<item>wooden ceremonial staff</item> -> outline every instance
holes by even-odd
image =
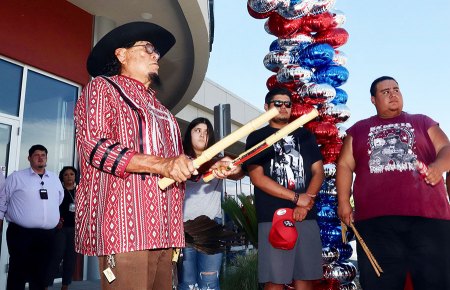
[[[264,150],[268,148],[276,142],[286,136],[313,119],[318,116],[318,112],[316,109],[312,109],[311,111],[303,115],[282,128],[262,141],[251,148],[247,150],[241,154],[228,165],[227,170],[230,170],[236,166],[241,164]],[[215,178],[211,170],[203,175],[203,181],[208,182]]]
[[[262,125],[266,123],[271,119],[279,114],[278,109],[274,107],[251,121],[242,127],[233,132],[229,135],[225,137],[221,140],[207,149],[197,158],[193,160],[194,167],[198,169],[201,165],[215,157],[216,155],[228,147],[262,126]],[[159,187],[163,190],[175,182],[175,180],[165,177],[158,181]]]
[[[376,273],[379,278],[381,276],[380,272],[383,273],[382,269],[379,265],[375,258],[366,244],[360,235],[353,223],[351,221],[350,226],[352,229],[360,244],[369,260]],[[344,243],[346,243],[346,233],[347,226],[342,222],[341,221],[342,229],[342,238]]]

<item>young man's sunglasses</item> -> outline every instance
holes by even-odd
[[[283,104],[286,108],[291,108],[292,104],[292,103],[293,102],[289,101],[273,100],[269,102],[270,103],[268,104],[273,103],[275,107],[282,107]]]

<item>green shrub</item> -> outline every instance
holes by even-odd
[[[244,233],[247,241],[252,244],[254,248],[258,248],[257,235],[257,230],[258,226],[257,222],[256,211],[254,204],[254,196],[252,195],[247,196],[243,194],[238,195],[240,203],[234,198],[226,198],[222,203],[222,207],[224,211],[233,222],[239,229],[240,231]]]
[[[226,290],[257,290],[261,289],[258,284],[257,257],[257,250],[250,250],[246,254],[242,255],[242,254],[237,255],[225,269],[224,273],[221,276],[221,289]]]

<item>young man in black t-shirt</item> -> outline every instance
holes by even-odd
[[[323,277],[321,252],[322,248],[319,228],[316,221],[317,211],[314,205],[314,199],[320,189],[324,176],[322,157],[314,135],[304,128],[300,128],[245,163],[252,182],[255,187],[255,201],[258,223],[258,274],[260,283],[265,283],[265,289],[283,289],[283,284],[289,284],[294,280],[295,289],[313,289],[313,280],[319,279]],[[250,134],[247,139],[246,146],[247,150],[288,124],[290,119],[292,103],[290,90],[277,88],[268,92],[265,99],[264,110],[269,110],[274,106],[278,108],[280,113],[270,121],[268,126],[262,128]],[[292,208],[295,225],[298,235],[294,248],[290,250],[277,249],[270,244],[268,239],[274,213],[281,208]]]

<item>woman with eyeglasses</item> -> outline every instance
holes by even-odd
[[[52,286],[55,277],[59,271],[60,265],[62,259],[62,285],[61,290],[67,290],[72,281],[72,277],[75,267],[76,253],[74,247],[75,223],[75,200],[76,190],[77,170],[71,166],[66,166],[59,172],[59,178],[63,184],[64,192],[64,198],[59,208],[60,214],[60,220],[57,226],[57,230],[52,259],[49,268],[49,281],[48,286]]]
[[[206,184],[199,176],[186,182],[186,186],[184,208],[184,221],[193,220],[201,215],[205,215],[219,224],[222,224],[221,195],[222,183],[224,178],[239,179],[243,177],[243,172],[239,166],[229,171],[224,171],[217,167],[218,162],[213,165],[213,173],[216,178]],[[179,268],[179,290],[196,289],[220,289],[219,282],[219,276],[222,259],[222,253],[208,255],[192,247],[185,247],[182,252],[181,264]],[[205,118],[195,118],[188,126],[183,141],[183,147],[185,154],[195,159],[201,155],[204,151],[215,143],[213,127],[210,121]],[[209,169],[202,166],[199,170],[199,174]],[[221,161],[231,161],[231,158],[225,157]]]

